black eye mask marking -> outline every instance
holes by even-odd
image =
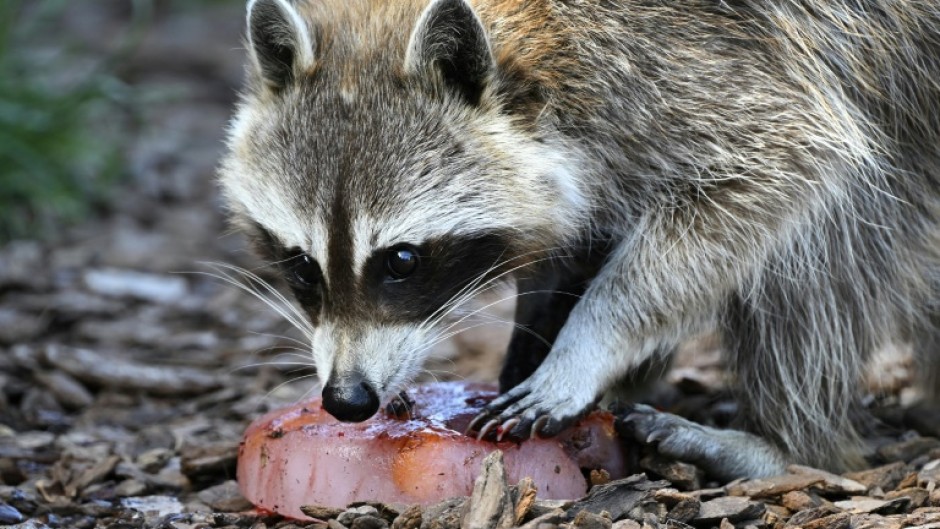
[[[258,222],[251,221],[247,234],[252,248],[259,257],[268,262],[279,262],[287,256],[287,250],[273,234]]]
[[[361,286],[365,299],[378,305],[385,319],[392,321],[419,321],[431,315],[470,282],[476,280],[482,273],[492,278],[503,269],[499,264],[511,258],[507,251],[509,239],[498,233],[473,237],[444,238],[428,241],[420,245],[401,244],[375,251],[366,262]],[[399,278],[390,270],[393,266],[399,267]],[[519,264],[511,261],[508,266]]]
[[[278,262],[286,280],[297,299],[311,315],[319,310],[322,299],[323,274],[318,262],[299,248],[295,247],[287,251],[287,257]]]
[[[286,280],[294,287],[300,289],[312,289],[317,287],[321,284],[323,279],[321,270],[318,263],[310,256],[302,251],[298,247],[291,250],[292,255],[282,262]]]
[[[248,235],[255,252],[263,259],[277,267],[290,287],[297,300],[302,306],[313,324],[317,324],[322,307],[323,297],[323,273],[318,263],[310,256],[297,247],[287,249],[277,237],[258,222],[252,221],[249,224]]]

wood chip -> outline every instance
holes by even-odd
[[[686,498],[671,508],[666,517],[668,519],[684,523],[687,523],[699,516],[701,508],[701,503],[698,499],[692,498]]]
[[[14,507],[0,501],[0,524],[9,525],[17,524],[25,521],[25,516]]]
[[[642,529],[641,524],[633,520],[629,519],[625,519],[613,523],[612,529]]]
[[[157,472],[164,467],[167,463],[174,455],[174,451],[163,447],[148,450],[138,456],[134,463],[142,470],[149,473],[153,473]]]
[[[338,515],[336,519],[338,522],[350,528],[352,524],[357,518],[364,516],[378,516],[378,510],[372,506],[366,505],[362,505],[354,507],[348,508]]]
[[[421,527],[423,508],[419,505],[412,505],[406,509],[392,522],[391,529],[418,529]]]
[[[631,510],[646,503],[656,503],[652,496],[657,489],[668,487],[668,483],[664,481],[651,481],[643,474],[639,474],[593,488],[585,498],[574,502],[568,510],[570,517],[583,510],[597,514],[607,510],[612,520],[618,520],[626,516]]]
[[[42,335],[48,327],[49,319],[47,315],[39,316],[19,311],[0,308],[0,344],[31,343]]]
[[[83,278],[87,287],[93,292],[110,297],[127,297],[157,303],[167,304],[176,302],[186,295],[188,288],[186,280],[178,276],[160,275],[123,269],[98,269],[86,271]]]
[[[919,485],[923,487],[931,486],[936,487],[940,482],[940,459],[939,459],[928,462],[917,475]]]
[[[411,507],[410,505],[402,504],[367,501],[349,503],[346,509],[364,506],[368,506],[374,508],[377,512],[379,517],[383,518],[390,523],[397,519],[399,515]]]
[[[69,497],[74,497],[92,484],[100,482],[106,477],[113,472],[118,463],[122,460],[118,455],[112,455],[98,462],[89,468],[85,470],[65,485],[65,494]]]
[[[458,497],[449,499],[426,508],[422,514],[421,529],[458,529],[461,525],[461,521],[467,510],[468,499],[464,497]]]
[[[704,474],[699,468],[691,464],[673,460],[668,460],[657,457],[648,456],[641,459],[640,464],[641,468],[649,471],[669,481],[680,490],[695,490],[701,488],[701,484]]]
[[[611,478],[610,473],[603,469],[595,469],[590,471],[589,478],[589,486],[592,487],[606,484],[610,482]]]
[[[854,514],[865,513],[893,513],[908,506],[910,502],[910,498],[902,497],[891,500],[883,500],[866,497],[856,497],[849,500],[835,502],[834,505],[839,508]]]
[[[387,529],[389,526],[388,522],[384,519],[375,515],[364,515],[354,519],[350,526],[350,529]]]
[[[548,500],[536,498],[535,502],[530,509],[529,518],[534,518],[542,516],[546,514],[561,510],[566,511],[574,502],[567,500]]]
[[[839,513],[820,518],[803,524],[803,529],[848,529],[851,525],[852,514],[846,513]]]
[[[910,472],[906,477],[901,480],[897,486],[898,489],[910,488],[916,486],[918,483],[918,472]]]
[[[535,503],[537,494],[537,488],[532,479],[527,477],[522,479],[515,489],[513,494],[514,512],[514,525],[520,525],[529,513]]]
[[[196,495],[200,500],[217,511],[222,512],[239,512],[249,510],[253,507],[251,503],[242,496],[237,484],[234,480],[228,480],[218,485],[202,490]]]
[[[929,498],[929,493],[926,489],[918,487],[910,487],[886,493],[885,499],[891,500],[899,498],[906,498],[910,501],[909,508],[918,508],[924,506],[927,502]]]
[[[329,507],[314,505],[304,505],[299,508],[307,516],[320,520],[327,520],[336,518],[336,517],[345,510]]]
[[[821,499],[817,496],[811,495],[803,491],[791,491],[781,496],[781,505],[794,512],[802,511],[808,509],[819,507],[822,503]]]
[[[932,437],[917,437],[907,440],[882,446],[877,451],[878,455],[886,461],[903,461],[907,462],[927,453],[933,449],[940,447],[940,440]]]
[[[548,526],[555,526],[566,520],[566,512],[560,509],[556,509],[550,512],[547,512],[533,519],[518,528],[521,529],[539,529]]]
[[[846,473],[843,476],[865,485],[870,491],[876,487],[886,491],[895,489],[904,477],[910,472],[910,468],[903,462],[896,462],[890,464],[871,469],[856,472]]]
[[[119,498],[136,496],[140,496],[146,493],[149,487],[143,482],[133,479],[127,479],[118,484],[114,491],[115,496]]]
[[[183,506],[177,498],[168,496],[154,496],[127,498],[121,500],[121,505],[126,508],[139,512],[146,515],[163,516],[182,512]]]
[[[170,396],[188,395],[208,392],[221,386],[221,380],[216,376],[201,370],[179,366],[159,366],[138,364],[117,355],[105,355],[85,349],[68,347],[57,345],[50,345],[45,349],[44,356],[45,361],[82,381],[98,386],[139,391],[160,395]]]
[[[819,476],[794,474],[787,474],[768,478],[742,481],[727,487],[728,494],[732,496],[746,496],[756,498],[767,498],[781,495],[796,490],[803,490],[822,482],[823,478]]]
[[[700,509],[699,514],[695,517],[694,522],[703,524],[719,522],[722,518],[726,518],[732,521],[748,520],[760,517],[765,512],[765,506],[758,502],[754,502],[745,497],[725,497],[723,498],[718,498],[702,503]]]
[[[928,501],[928,505],[940,508],[940,488],[935,490],[931,490]]]
[[[906,517],[905,524],[911,526],[918,526],[937,523],[940,523],[940,507],[929,507],[916,509]]]
[[[571,522],[571,526],[578,529],[612,529],[612,522],[608,513],[596,514],[590,512],[582,509],[574,518]],[[607,514],[607,516],[602,515]]]
[[[779,506],[767,505],[767,509],[761,517],[761,522],[767,526],[775,527],[783,525],[783,521],[789,518],[789,510]],[[786,516],[781,514],[786,513]]]
[[[849,478],[819,469],[801,465],[790,465],[787,470],[794,474],[818,477],[822,479],[821,483],[817,483],[813,487],[825,494],[833,494],[846,495],[863,494],[867,491],[868,487],[864,484]]]
[[[85,408],[93,403],[94,397],[88,389],[72,377],[60,371],[51,371],[47,372],[39,372],[35,374],[36,379],[44,385],[53,395],[60,404],[67,409],[74,410],[80,410]]]
[[[664,503],[668,507],[672,507],[684,500],[693,498],[700,499],[690,493],[680,492],[673,488],[665,488],[654,491],[653,498],[658,502]]]
[[[719,497],[725,496],[726,492],[725,488],[708,488],[692,491],[688,491],[689,494],[703,501]],[[738,483],[744,480],[739,480],[728,484],[729,487],[734,483]]]
[[[906,525],[903,517],[888,517],[879,515],[865,514],[859,515],[852,515],[850,525],[852,529],[900,529]]]
[[[801,526],[812,521],[834,514],[839,513],[838,509],[831,505],[822,505],[822,506],[815,508],[803,510],[796,513],[787,521],[787,526]]]
[[[496,449],[483,459],[480,474],[475,481],[473,491],[469,501],[469,508],[461,524],[461,529],[506,529],[514,525],[515,515],[511,496],[506,478],[502,452]]]
[[[181,472],[192,479],[199,478],[203,479],[214,474],[226,476],[234,475],[238,454],[239,444],[234,439],[215,443],[202,445],[188,445],[183,447],[181,451]]]

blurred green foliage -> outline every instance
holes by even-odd
[[[2,0],[0,4],[0,242],[14,238],[55,236],[58,227],[77,220],[105,204],[114,181],[122,175],[122,156],[133,92],[114,75],[114,71],[139,39],[150,12],[148,1],[134,2],[134,17],[117,48],[97,57],[74,43],[66,42],[59,30],[69,2],[52,0]]]

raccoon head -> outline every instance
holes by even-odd
[[[264,254],[280,267],[314,329],[311,348],[323,387],[324,408],[340,420],[361,421],[375,414],[382,400],[396,393],[416,375],[428,350],[442,335],[441,317],[457,302],[499,276],[544,257],[578,231],[582,216],[582,193],[575,174],[575,161],[551,127],[507,110],[498,66],[484,25],[465,0],[435,0],[423,9],[409,2],[252,0],[248,5],[249,80],[230,130],[229,149],[219,175],[235,221],[256,233]]]

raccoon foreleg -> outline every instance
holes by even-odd
[[[547,357],[560,331],[565,324],[572,310],[597,272],[607,255],[607,246],[601,243],[595,243],[573,251],[561,262],[552,262],[542,266],[531,275],[522,276],[517,281],[518,295],[516,299],[515,327],[499,379],[501,394],[511,390],[532,375]]]
[[[555,271],[532,278],[521,278],[517,283],[519,294],[517,298],[515,320],[516,326],[508,346],[503,368],[499,378],[500,393],[504,393],[516,387],[534,373],[548,355],[553,343],[571,311],[584,289],[578,282],[565,280]]]
[[[600,395],[614,383],[659,352],[671,350],[682,339],[714,324],[721,309],[735,290],[745,283],[762,264],[786,230],[785,220],[797,213],[768,208],[757,211],[738,210],[733,218],[722,208],[710,211],[700,208],[689,218],[684,218],[681,211],[663,210],[637,222],[632,235],[621,240],[572,312],[545,362],[526,381],[495,400],[473,425],[483,435],[494,429],[498,434],[519,437],[554,435],[590,409]],[[754,204],[807,204],[807,201],[758,201]]]
[[[653,343],[641,349],[635,365],[619,354],[608,353],[621,350],[617,343],[604,341],[608,337],[601,334],[590,335],[580,332],[587,330],[578,323],[577,313],[582,300],[573,310],[547,358],[530,377],[493,401],[486,411],[476,418],[470,426],[471,431],[478,431],[479,437],[486,436],[495,430],[497,437],[526,438],[536,435],[553,436],[571,424],[592,408],[609,386],[643,363],[656,348]]]

